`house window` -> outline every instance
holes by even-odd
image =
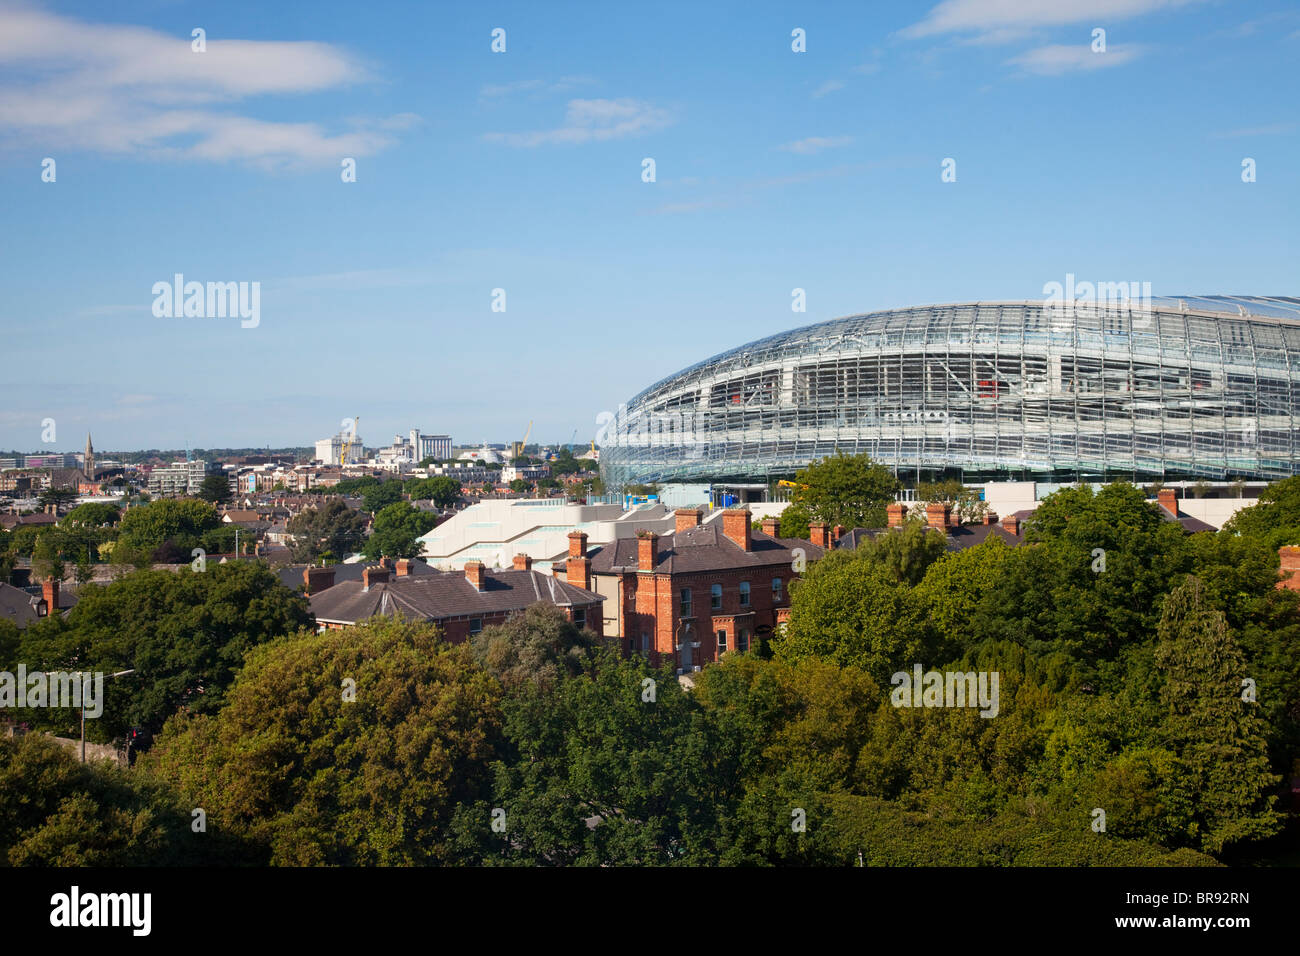
[[[772,595],[773,602],[780,602],[783,597],[783,580],[780,578],[774,578],[771,583]]]
[[[692,613],[692,593],[690,588],[682,588],[680,594],[681,617],[689,617]]]
[[[713,584],[711,587],[711,610],[720,610],[722,607],[722,588],[720,584]]]
[[[739,586],[740,596],[740,607],[746,607],[750,606],[750,582],[741,582]]]
[[[724,630],[719,630],[716,632],[717,648],[719,655],[727,651],[727,632]]]
[[[742,628],[738,631],[737,648],[741,651],[748,651],[750,643],[750,637],[748,629]]]
[[[640,637],[640,650],[644,653],[648,652],[650,648],[650,640],[648,632],[642,630]]]
[[[586,610],[581,608],[575,608],[573,614],[573,622],[577,628],[582,628],[586,626]]]
[[[471,618],[470,621],[469,630],[471,634],[476,634],[481,632],[482,628],[482,618]]]

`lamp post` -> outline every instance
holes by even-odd
[[[77,676],[82,678],[82,700],[80,710],[81,754],[81,762],[86,763],[85,711],[84,705],[86,693],[85,692],[86,684],[84,672],[76,672]],[[126,670],[108,675],[110,678],[114,678],[134,673],[134,669]]]

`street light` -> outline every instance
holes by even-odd
[[[81,714],[80,724],[81,728],[81,762],[86,763],[85,711],[84,706],[86,685],[85,676],[85,672],[74,672],[77,676],[83,678],[82,683],[82,698],[80,710]],[[134,669],[130,669],[108,675],[109,678],[114,678],[134,673]]]

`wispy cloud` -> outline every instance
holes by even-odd
[[[1111,46],[1104,52],[1094,52],[1089,45],[1051,45],[1035,48],[1010,59],[1006,63],[1019,66],[1027,72],[1042,75],[1059,75],[1073,71],[1098,69],[1119,66],[1136,58],[1142,52],[1138,45]]]
[[[824,150],[844,146],[853,142],[853,136],[839,136],[837,137],[811,137],[779,145],[778,150],[804,155],[810,155],[818,153]]]
[[[1205,0],[944,0],[929,11],[925,18],[901,31],[902,36],[921,37],[955,33],[976,33],[990,42],[1007,42],[1022,37],[1035,28],[1052,27],[1083,22],[1115,21]]]
[[[251,41],[207,36],[205,52],[194,52],[189,35],[178,36],[140,27],[90,23],[24,5],[0,6],[0,67],[11,68],[0,84],[0,137],[44,148],[75,148],[107,153],[140,153],[171,158],[245,162],[270,166],[338,161],[339,157],[371,155],[392,143],[391,132],[410,126],[412,115],[351,122],[351,130],[330,131],[311,121],[267,121],[232,111],[229,106],[249,97],[319,93],[372,79],[360,61],[333,45],[313,42]]]
[[[486,140],[514,147],[530,148],[545,145],[571,145],[610,140],[645,134],[670,126],[674,119],[668,110],[631,98],[615,99],[575,99],[568,102],[563,125],[553,129],[513,133],[496,132],[485,134]]]
[[[820,98],[845,87],[845,82],[838,80],[832,79],[824,82],[812,92],[812,97],[815,99]]]
[[[589,85],[595,82],[595,78],[588,76],[566,76],[553,81],[538,79],[528,79],[499,84],[489,84],[482,87],[479,96],[485,99],[495,99],[523,93],[548,94],[560,94],[570,92],[582,86]]]
[[[1295,131],[1297,127],[1296,122],[1279,122],[1260,126],[1241,128],[1212,134],[1211,138],[1218,139],[1223,139],[1283,134]]]

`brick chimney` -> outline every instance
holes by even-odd
[[[904,522],[907,509],[905,504],[898,502],[894,502],[886,507],[888,528],[900,527]]]
[[[1004,530],[1013,535],[1019,536],[1019,518],[1012,514],[1005,517],[1001,520],[1001,525]]]
[[[1176,489],[1170,488],[1160,488],[1157,493],[1158,503],[1175,517],[1178,517],[1178,509]]]
[[[946,502],[933,502],[926,505],[927,523],[929,527],[947,533],[951,512],[951,504]]]
[[[654,532],[638,532],[638,571],[653,571],[657,564],[657,544],[658,534]]]
[[[482,561],[470,561],[465,564],[465,574],[468,581],[479,591],[484,590],[485,584],[485,567]]]
[[[411,576],[413,565],[413,561],[409,559],[399,559],[396,563],[396,568],[395,572],[397,578]]]
[[[982,516],[982,524],[988,526],[994,525],[998,523],[998,517],[997,513],[991,510],[986,510]]]
[[[379,565],[365,568],[362,575],[363,591],[368,591],[373,584],[386,583],[389,581],[390,572],[388,568]]]
[[[752,551],[752,515],[748,508],[729,508],[724,511],[722,516],[723,534],[746,552]]]
[[[513,569],[519,571],[529,571],[532,567],[532,559],[529,555],[520,553],[513,556]]]
[[[1281,546],[1279,552],[1280,566],[1279,570],[1281,577],[1276,586],[1281,589],[1300,590],[1300,576],[1296,576],[1295,572],[1300,571],[1300,547],[1294,546]]]
[[[591,591],[591,559],[584,557],[569,557],[565,564],[565,579],[568,584]]]
[[[304,571],[304,587],[306,595],[312,595],[333,586],[335,582],[335,569],[327,567],[306,567]]]
[[[762,530],[764,534],[774,538],[779,537],[779,518],[775,516],[769,516],[762,519]]]
[[[568,534],[569,545],[569,549],[568,553],[569,557],[581,557],[585,555],[587,547],[587,534],[579,531],[573,531]]]
[[[42,594],[47,606],[47,615],[55,615],[59,609],[59,593],[60,583],[58,579],[54,578],[48,578],[42,582]]]
[[[390,571],[394,570],[394,564],[392,558],[386,556],[382,556],[378,559],[377,566],[379,568]]]
[[[829,550],[831,546],[829,532],[825,523],[821,521],[812,521],[809,526],[809,537],[811,542],[818,547]]]
[[[847,530],[844,526],[837,524],[832,530],[832,542],[838,542],[839,539],[843,537]]]
[[[701,522],[702,512],[698,509],[679,509],[674,512],[675,516],[675,532],[679,533],[688,529],[699,526]]]

